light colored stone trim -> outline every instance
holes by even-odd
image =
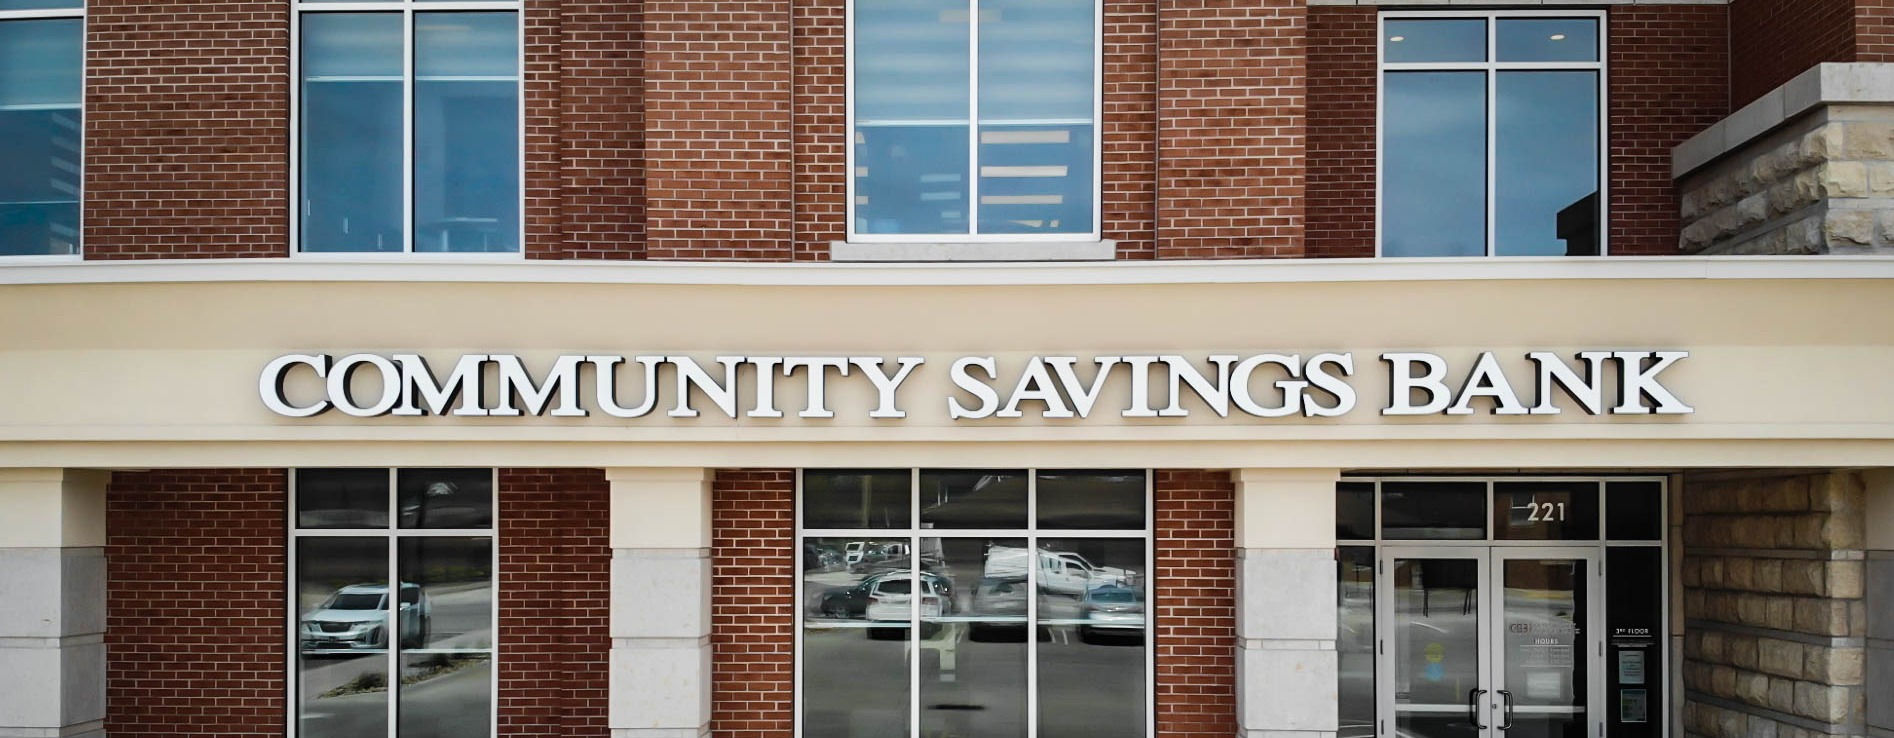
[[[1894,103],[1894,64],[1868,63],[1823,63],[1805,72],[1682,143],[1673,150],[1673,177],[1679,178],[1705,166],[1765,135],[1819,106],[1855,103]]]
[[[1696,691],[1690,691],[1686,693],[1688,701],[1722,710],[1758,717],[1792,726],[1816,733],[1828,735],[1859,735],[1866,725],[1860,721],[1828,723],[1719,697]]]
[[[1068,242],[1046,241],[1011,242],[873,243],[833,241],[830,247],[830,260],[837,262],[994,262],[1017,261],[1102,261],[1116,259],[1116,242],[1109,240]]]
[[[1320,468],[1245,468],[1232,471],[1236,489],[1236,544],[1239,549],[1331,549],[1334,545],[1335,512],[1334,493],[1336,483],[1340,480],[1340,469]]]
[[[711,542],[711,469],[696,467],[671,468],[608,468],[605,473],[610,483],[610,541],[614,550],[655,549],[707,550]]]
[[[1258,642],[1265,648],[1333,648],[1337,636],[1336,567],[1333,547],[1302,549],[1238,549],[1239,576],[1238,581],[1239,613],[1237,634],[1245,643]],[[1333,508],[1333,486],[1329,484],[1328,505]],[[1326,530],[1333,531],[1331,521]]]
[[[1237,657],[1238,726],[1243,735],[1250,736],[1287,732],[1333,733],[1338,730],[1339,683],[1337,654],[1332,645],[1326,649],[1238,649]]]
[[[27,728],[0,726],[0,738],[105,738],[104,721],[101,719],[61,728]]]

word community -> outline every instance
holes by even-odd
[[[925,357],[720,356],[709,362],[678,355],[566,355],[557,357],[536,377],[517,354],[467,354],[443,374],[418,354],[361,354],[337,358],[323,354],[290,354],[269,361],[258,381],[261,400],[272,411],[285,417],[313,417],[333,409],[350,416],[587,417],[595,412],[616,418],[695,418],[710,412],[729,418],[777,419],[787,415],[779,406],[777,381],[800,378],[802,394],[795,418],[834,419],[828,392],[846,382],[866,383],[850,389],[872,391],[868,419],[904,419],[902,390],[925,372]],[[951,420],[1038,418],[1082,419],[1113,412],[1124,418],[1184,418],[1201,409],[1223,418],[1341,417],[1357,410],[1356,361],[1351,353],[1289,354],[1265,353],[1245,356],[1218,354],[1195,360],[1180,355],[1039,356],[1009,364],[987,355],[954,359],[945,371],[952,388],[930,381]],[[1390,352],[1378,356],[1388,369],[1384,416],[1465,415],[1559,415],[1562,398],[1590,415],[1680,415],[1695,412],[1661,384],[1658,375],[1689,355],[1682,351],[1581,351],[1570,361],[1555,352],[1534,351],[1508,371],[1494,352],[1481,352],[1470,365],[1456,367],[1436,354]],[[291,385],[312,389],[319,384],[322,392],[290,392]]]

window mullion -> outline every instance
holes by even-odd
[[[414,103],[415,85],[415,59],[417,52],[415,37],[414,11],[411,6],[403,9],[403,30],[402,34],[403,56],[403,92],[402,96],[403,114],[403,229],[400,236],[404,253],[413,253],[416,245],[413,241],[414,228],[415,150],[415,107]]]
[[[399,615],[400,579],[397,557],[400,537],[392,534],[400,527],[397,469],[390,468],[388,472],[388,508],[387,567],[383,641],[387,661],[385,682],[386,686],[387,734],[392,738],[398,735],[400,667],[398,650],[400,625]]]
[[[911,619],[908,637],[909,695],[910,737],[921,738],[921,668],[919,606],[921,595],[919,576],[919,539],[921,506],[920,501],[920,469],[910,469],[910,511],[909,526],[911,583],[910,590]]]
[[[968,137],[969,141],[968,162],[968,200],[966,209],[968,221],[967,231],[969,235],[980,235],[979,202],[980,171],[979,167],[980,95],[979,83],[980,79],[980,29],[979,0],[968,0],[969,12],[969,96]]]
[[[1026,678],[1026,717],[1028,738],[1038,738],[1039,693],[1038,664],[1039,649],[1037,645],[1038,621],[1038,571],[1040,567],[1037,508],[1037,469],[1028,469],[1027,474],[1027,547],[1025,567],[1027,571],[1026,590],[1026,632],[1025,636],[1027,673]]]

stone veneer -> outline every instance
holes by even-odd
[[[1686,691],[1683,719],[1686,736],[1710,738],[1802,738],[1867,735],[1865,662],[1868,609],[1864,599],[1865,491],[1862,475],[1853,471],[1761,477],[1687,479],[1683,501],[1685,508],[1682,578],[1685,619],[1683,679]]]
[[[1730,156],[1681,180],[1682,249],[1686,253],[1741,254],[1894,253],[1894,105],[1847,105],[1824,105],[1786,127],[1733,152]]]
[[[1894,64],[1874,63],[1836,64],[1821,64],[1767,94],[1675,148],[1672,169],[1680,196],[1681,252],[1695,254],[1769,254],[1894,253]]]

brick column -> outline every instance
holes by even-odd
[[[1884,698],[1894,694],[1894,469],[1878,469],[1863,475],[1866,489],[1866,570],[1865,603],[1868,616],[1864,689],[1866,694],[1884,697],[1868,701],[1865,716],[1869,734],[1883,736],[1894,735],[1894,699]]]
[[[1237,3],[1224,0],[1183,0],[1161,4],[1157,12],[1158,120],[1157,258],[1248,258],[1301,256],[1303,248],[1306,80],[1305,3],[1301,0],[1259,0]]]
[[[105,712],[105,489],[109,477],[106,473],[56,469],[0,469],[0,574],[0,736],[103,737]]]
[[[1768,476],[1702,476],[1687,478],[1683,490],[1685,510],[1682,576],[1685,628],[1683,674],[1685,735],[1718,738],[1857,736],[1864,734],[1864,669],[1867,608],[1864,599],[1864,476],[1856,471]]]
[[[1237,544],[1239,557],[1238,682],[1239,738],[1333,738],[1338,730],[1337,631],[1335,541],[1335,488],[1341,473],[1335,469],[1240,469],[1233,472],[1236,483]]]
[[[710,471],[702,468],[618,468],[606,470],[611,487],[611,633],[609,725],[616,738],[696,738],[709,734],[711,713],[710,578],[711,516]]]

